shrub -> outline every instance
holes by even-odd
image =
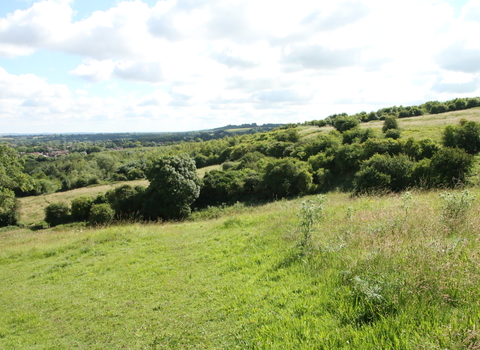
[[[415,163],[407,156],[403,154],[393,156],[376,154],[373,157],[362,163],[361,169],[356,175],[355,181],[356,191],[358,192],[374,190],[383,190],[400,191],[412,185],[411,178]]]
[[[266,165],[265,172],[262,182],[263,196],[269,199],[286,197],[309,193],[312,183],[312,175],[310,172],[309,165],[305,162],[299,161],[291,158],[272,161]]]
[[[478,98],[468,98],[467,101],[466,108],[472,108],[480,106],[480,99]]]
[[[350,144],[355,142],[362,143],[369,139],[370,138],[372,138],[376,136],[374,130],[370,128],[362,129],[355,127],[343,133],[343,141],[341,141],[345,144]]]
[[[394,130],[399,128],[398,126],[397,117],[394,115],[390,115],[386,117],[384,123],[382,127],[382,130],[384,133],[388,131],[386,130]]]
[[[458,126],[447,126],[444,130],[442,134],[442,142],[445,147],[458,147],[463,149],[471,154],[477,154],[480,150],[480,123],[473,122],[462,119]]]
[[[91,208],[89,216],[88,221],[90,225],[104,225],[109,223],[113,220],[115,213],[115,211],[108,204],[104,203],[102,204],[94,204]]]
[[[379,119],[378,115],[373,111],[369,113],[368,116],[368,121],[372,121],[377,120]]]
[[[111,207],[114,211],[117,219],[131,219],[138,218],[142,209],[143,201],[144,197],[143,197],[145,189],[141,186],[133,187],[129,185],[123,185],[112,190],[108,191],[105,195],[106,198]],[[102,198],[97,198],[96,202],[100,201]]]
[[[327,153],[333,153],[333,164],[332,171],[338,175],[349,173],[354,173],[359,169],[363,156],[364,149],[363,146],[357,143],[352,144],[346,144],[332,151]]]
[[[438,114],[443,113],[448,111],[448,107],[446,104],[442,103],[438,103],[433,105],[430,111],[430,113],[434,114]]]
[[[44,221],[48,223],[52,227],[57,225],[64,224],[70,221],[70,210],[69,206],[65,203],[61,202],[53,203],[48,205],[45,209],[45,217]]]
[[[458,148],[443,147],[431,158],[431,168],[432,178],[435,185],[450,187],[453,187],[459,184],[465,184],[467,176],[469,175],[473,167],[473,156],[469,155],[465,150]]]
[[[397,155],[402,152],[402,145],[399,140],[395,140],[388,138],[384,139],[370,139],[365,142],[363,150],[363,159],[367,159],[378,153],[379,154],[388,154],[392,156]]]
[[[239,200],[241,200],[244,193],[244,179],[248,173],[244,171],[227,170],[229,171],[212,170],[206,173],[202,182],[203,182],[199,197],[196,204],[200,206],[214,205],[218,205],[222,203],[233,203]]]
[[[356,127],[359,125],[359,121],[356,117],[352,116],[344,115],[346,116],[339,116],[334,119],[333,124],[334,128],[340,132],[344,132],[351,129]]]
[[[85,196],[80,196],[82,197],[77,197],[72,200],[71,207],[71,211],[72,219],[75,221],[85,221],[88,219],[93,202],[91,197]]]
[[[399,139],[401,135],[401,131],[398,129],[390,129],[385,132],[385,137],[388,138],[395,139]]]

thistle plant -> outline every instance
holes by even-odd
[[[302,237],[300,242],[300,246],[304,248],[311,244],[311,235],[317,222],[321,217],[323,213],[324,208],[324,204],[326,197],[325,195],[318,195],[315,200],[311,200],[303,201],[301,209],[298,214],[299,222],[300,229],[302,233]]]
[[[443,200],[442,212],[442,216],[445,221],[456,221],[464,217],[471,207],[475,199],[475,195],[473,195],[467,190],[465,190],[460,193],[452,193],[448,192],[439,195]]]
[[[402,206],[405,212],[405,217],[408,217],[409,212],[411,205],[413,197],[411,192],[407,191],[403,193],[402,198]]]

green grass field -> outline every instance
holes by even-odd
[[[471,121],[480,122],[480,108],[472,108],[472,109],[450,112],[439,114],[426,115],[417,117],[404,118],[398,119],[398,124],[402,132],[401,137],[403,138],[407,138],[411,137],[417,139],[430,138],[437,142],[441,141],[442,130],[448,125],[457,125],[459,121],[463,118]],[[301,136],[306,138],[313,137],[319,133],[326,133],[335,129],[330,126],[320,128],[308,126],[310,127],[302,127],[300,134]],[[371,128],[380,133],[384,122],[382,121],[373,121],[366,123],[361,123],[360,128]]]
[[[304,199],[315,201],[315,197],[278,202],[256,207],[245,207],[239,204],[223,209],[214,220],[203,220],[211,214],[207,211],[194,213],[195,221],[168,224],[132,225],[93,229],[60,227],[34,232],[24,229],[0,233],[0,349],[477,349],[480,345],[479,321],[480,317],[480,246],[479,237],[480,221],[478,197],[470,207],[467,200],[462,206],[465,212],[441,210],[445,202],[436,191],[409,195],[370,196],[351,198],[348,194],[334,193],[327,194],[323,216],[314,228],[311,245],[302,249],[297,246],[302,236],[297,215]],[[480,191],[470,190],[477,198]]]

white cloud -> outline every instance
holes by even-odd
[[[379,108],[383,106],[416,103],[429,99],[452,98],[461,95],[480,93],[480,40],[480,0],[470,0],[456,19],[453,8],[444,0],[405,0],[401,2],[374,0],[344,0],[316,3],[309,0],[286,1],[270,0],[164,0],[151,7],[139,0],[119,2],[107,11],[98,11],[79,21],[73,21],[74,9],[82,3],[68,0],[44,0],[34,3],[28,10],[17,11],[0,20],[0,55],[7,57],[28,56],[37,49],[79,56],[83,62],[70,70],[69,74],[86,79],[86,86],[72,86],[73,98],[67,85],[52,84],[31,74],[12,75],[0,68],[0,115],[14,115],[4,110],[31,118],[36,112],[39,119],[50,120],[49,112],[84,127],[85,122],[108,128],[107,121],[116,120],[115,127],[130,125],[146,130],[207,128],[245,120],[251,122],[288,122],[320,118],[329,114]],[[96,97],[93,85],[106,81],[111,99]]]
[[[110,60],[100,61],[90,59],[86,59],[82,64],[72,71],[71,70],[70,74],[81,77],[91,82],[99,82],[107,80],[110,78],[115,68],[115,63]]]
[[[73,11],[68,5],[66,1],[54,1],[50,0],[34,3],[28,10],[18,10],[4,18],[0,19],[0,42],[3,44],[11,44],[17,46],[27,46],[31,48],[44,47],[54,45],[58,42],[64,40],[68,35],[70,21]],[[15,51],[10,54],[15,54]]]
[[[158,63],[154,62],[127,62],[129,63],[118,64],[115,68],[113,74],[117,77],[127,80],[137,81],[142,82],[152,82],[150,83],[160,82],[162,79],[162,72],[160,67]]]
[[[290,52],[284,56],[283,61],[286,64],[291,65],[299,69],[322,69],[326,70],[331,69],[336,69],[355,65],[361,63],[361,52],[356,49],[332,49],[316,45],[304,45],[300,46],[293,46]]]
[[[0,67],[0,99],[17,99],[21,100],[25,99],[42,98],[60,98],[58,99],[68,98],[70,94],[68,87],[65,85],[49,84],[32,74],[19,75],[19,76],[8,74],[5,69]]]

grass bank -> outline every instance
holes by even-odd
[[[480,220],[478,200],[452,195],[442,198],[437,191],[407,195],[351,197],[347,194],[331,193],[327,195],[322,216],[313,227],[311,245],[302,249],[297,246],[302,236],[297,215],[305,199],[315,201],[316,196],[255,207],[234,206],[215,213],[195,212],[196,221],[153,225],[130,225],[93,229],[60,227],[34,232],[23,230],[0,232],[0,349],[376,349],[475,349],[480,347],[478,324],[480,317],[480,245],[479,238]],[[473,195],[480,196],[479,190],[471,190]]]

